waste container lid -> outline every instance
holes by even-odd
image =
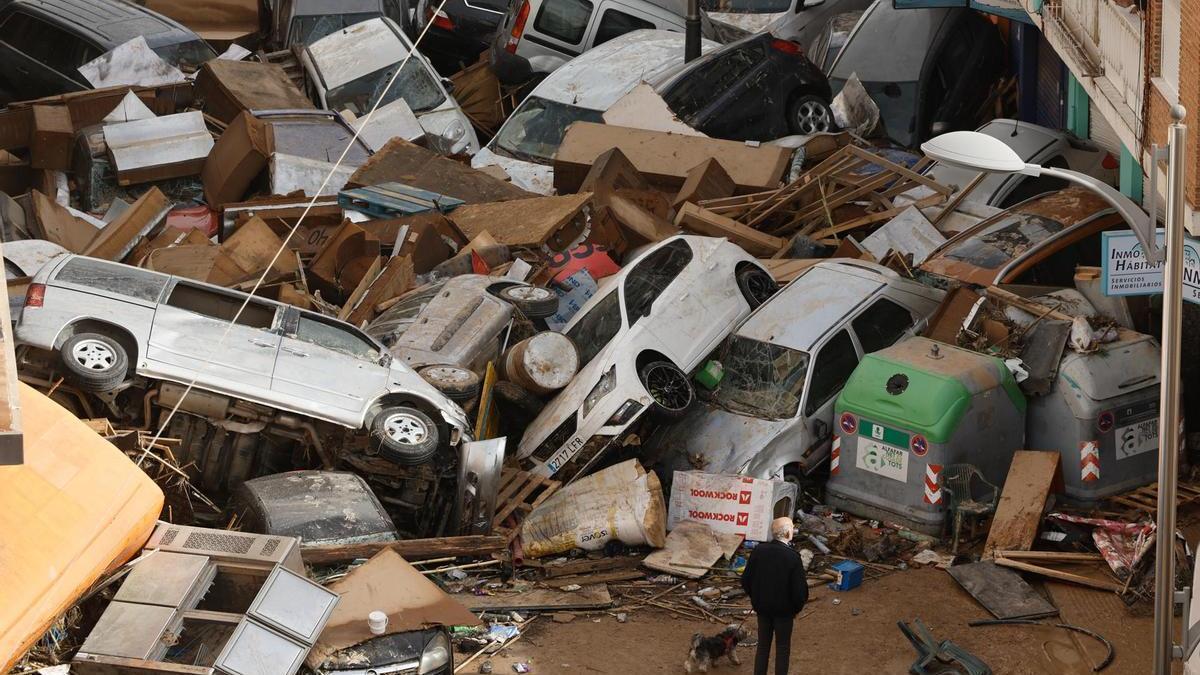
[[[1066,378],[1070,385],[1078,389],[1091,400],[1100,401],[1125,395],[1147,388],[1157,388],[1159,383],[1160,347],[1151,336],[1128,330],[1121,330],[1117,341],[1098,345],[1098,351],[1082,354],[1068,350],[1060,367],[1060,377]]]
[[[1024,411],[1026,402],[1010,372],[999,359],[920,337],[910,339],[864,357],[849,379],[836,404],[836,411],[854,413],[925,435],[930,442],[944,442],[952,435],[975,394],[1002,388],[1017,409]]]

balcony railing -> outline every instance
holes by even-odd
[[[1128,118],[1137,133],[1140,126],[1144,77],[1143,24],[1141,15],[1110,0],[1048,0],[1043,7],[1044,27],[1047,33],[1052,33],[1068,46],[1086,77],[1092,77],[1117,109],[1128,114]]]

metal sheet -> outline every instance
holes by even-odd
[[[248,611],[248,615],[311,646],[320,634],[338,600],[338,595],[302,576],[277,565],[263,585]]]
[[[168,116],[111,124],[104,127],[104,138],[115,163],[118,174],[143,169],[193,164],[196,173],[215,144],[206,127],[203,115],[199,110]],[[177,177],[179,172],[172,172],[169,177]]]
[[[300,190],[307,196],[335,196],[346,184],[357,168],[343,165],[337,167],[332,163],[279,153],[274,153],[270,159],[271,189],[273,195],[288,195]]]
[[[291,675],[298,670],[308,652],[309,647],[281,635],[247,617],[239,624],[214,663],[214,670],[231,675]]]
[[[1049,601],[1038,593],[1014,571],[1000,567],[990,560],[970,564],[953,566],[947,571],[966,591],[998,619],[1037,618],[1057,615],[1058,611]]]
[[[155,660],[165,652],[167,646],[161,639],[164,633],[176,623],[176,612],[174,608],[114,601],[108,606],[80,649],[84,653],[119,657]]]
[[[115,601],[129,602],[187,609],[192,608],[204,594],[215,575],[215,566],[207,556],[159,551],[137,563],[114,597]]]

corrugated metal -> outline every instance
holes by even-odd
[[[1089,102],[1090,139],[1098,145],[1117,157],[1121,156],[1122,143],[1115,129],[1100,113],[1094,102]]]
[[[1062,129],[1064,120],[1065,94],[1063,68],[1062,63],[1057,54],[1043,37],[1038,43],[1037,96],[1036,123],[1053,129]]]

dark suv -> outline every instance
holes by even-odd
[[[0,9],[0,102],[32,99],[91,88],[88,82],[78,71],[79,67],[135,37],[143,36],[151,49],[166,61],[186,72],[195,70],[204,62],[217,56],[212,48],[192,31],[164,16],[123,0],[11,0]]]

